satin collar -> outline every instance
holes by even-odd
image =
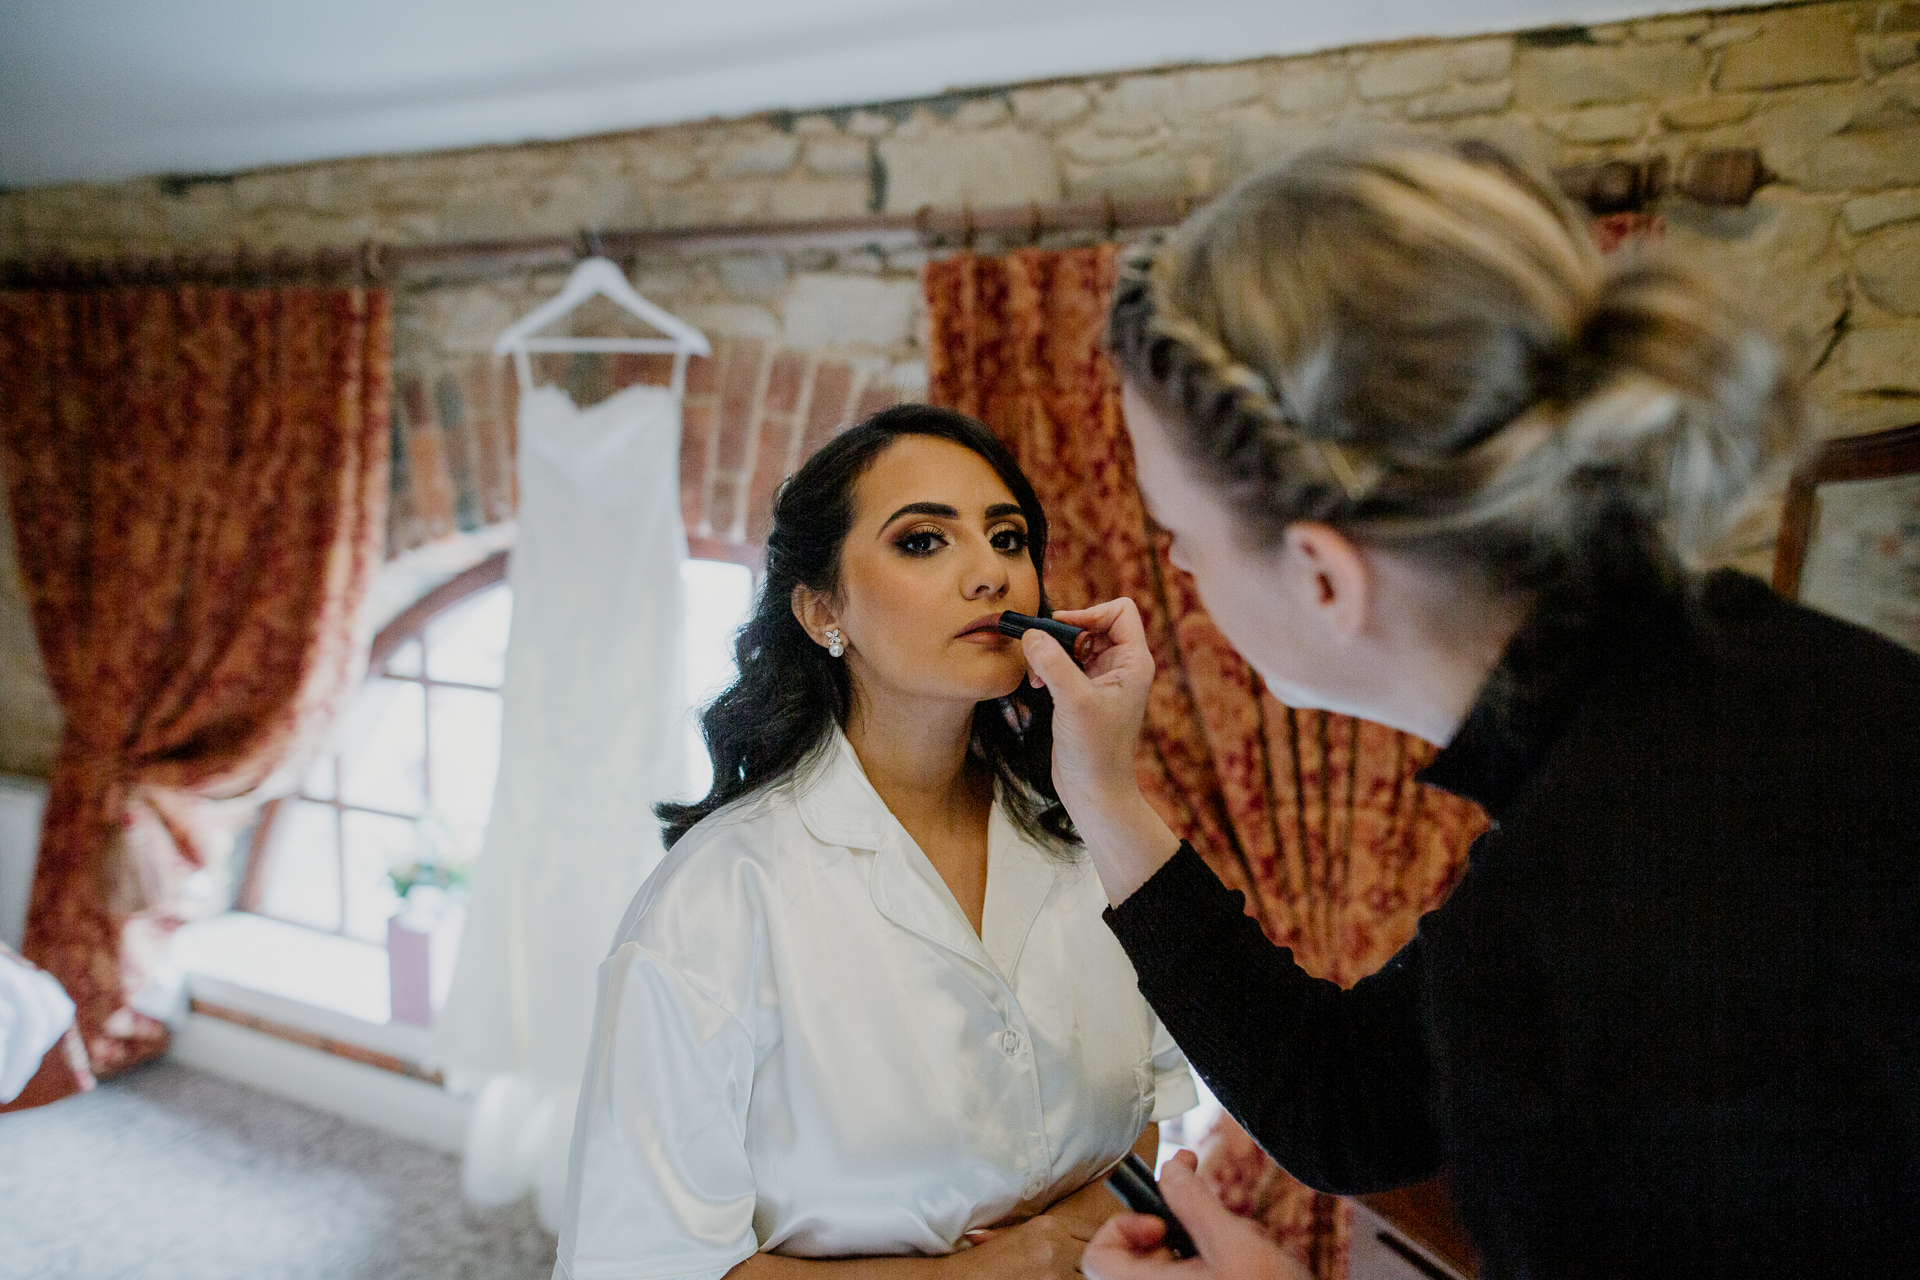
[[[797,811],[808,832],[822,844],[872,854],[871,890],[875,907],[884,917],[940,946],[988,968],[1004,981],[1010,981],[1031,928],[1063,872],[1075,866],[1053,858],[1014,828],[996,797],[989,816],[987,881],[980,936],[975,935],[961,908],[932,864],[876,792],[845,734],[835,727],[832,740],[795,786]]]

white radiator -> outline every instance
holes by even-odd
[[[17,951],[21,946],[38,849],[40,822],[45,799],[45,785],[41,780],[0,775],[0,940]]]

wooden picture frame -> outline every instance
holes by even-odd
[[[1788,487],[1774,557],[1772,586],[1788,599],[1800,599],[1805,591],[1809,556],[1820,527],[1820,504],[1816,490],[1825,485],[1920,476],[1920,422],[1906,426],[1827,442],[1794,472]],[[1893,637],[1914,644],[1912,637]],[[1920,614],[1920,598],[1916,598],[1916,612]]]

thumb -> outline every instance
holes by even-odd
[[[1218,1257],[1232,1234],[1245,1230],[1251,1225],[1227,1209],[1187,1161],[1175,1159],[1163,1166],[1159,1180],[1161,1191],[1168,1205],[1193,1240],[1202,1258]]]
[[[1054,688],[1056,695],[1074,679],[1085,682],[1086,677],[1056,640],[1036,628],[1028,631],[1021,636],[1021,644],[1030,672],[1043,684]]]

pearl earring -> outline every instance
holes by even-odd
[[[826,633],[828,655],[834,658],[839,658],[845,653],[845,643],[841,632],[837,629],[829,629]]]

